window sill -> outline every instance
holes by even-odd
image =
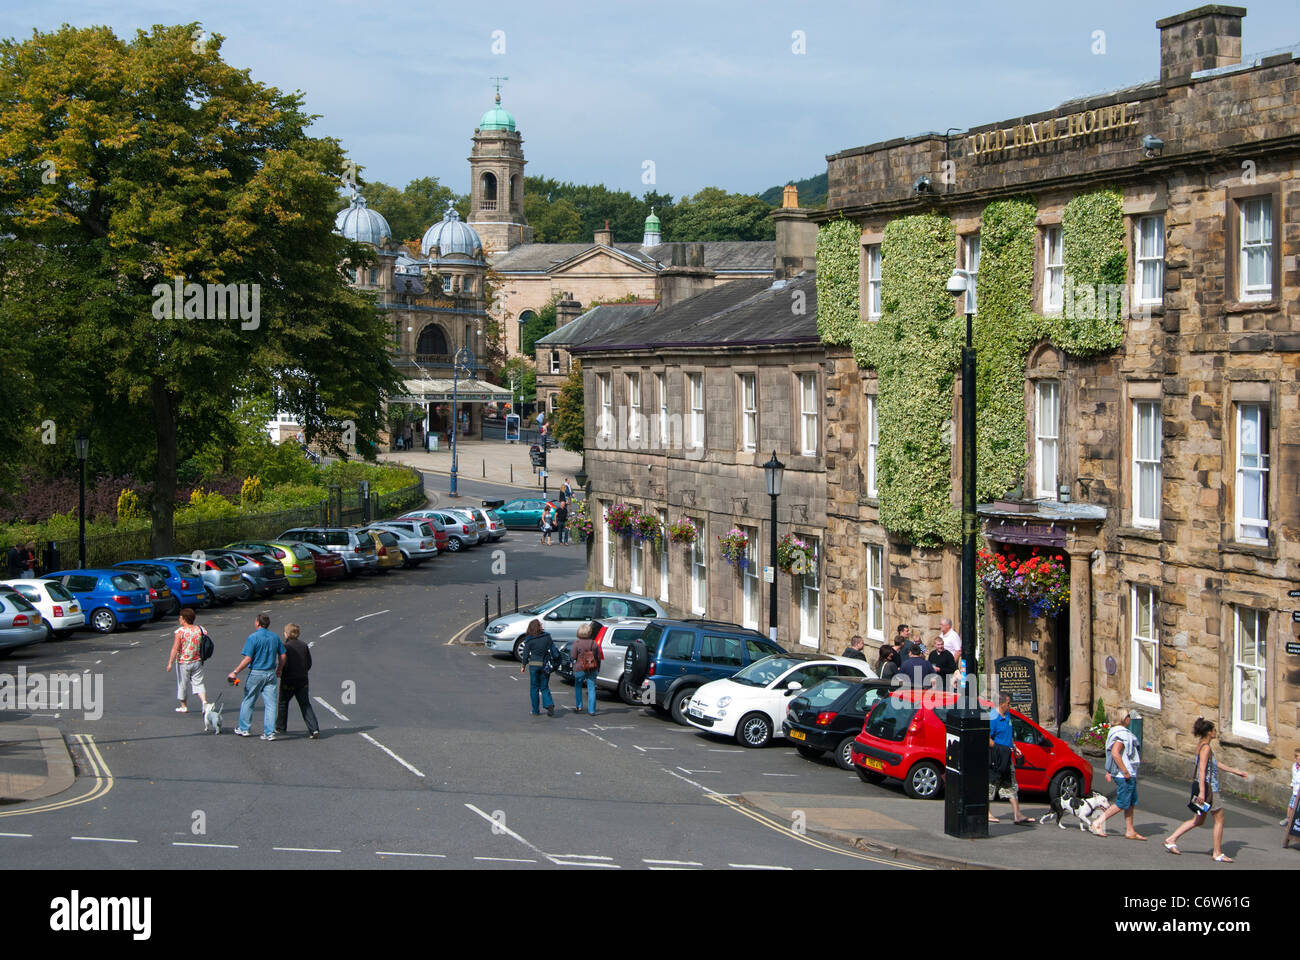
[[[1272,747],[1266,730],[1252,727],[1245,728],[1233,726],[1229,733],[1229,739],[1225,741],[1225,746],[1234,746],[1272,756],[1275,752]]]
[[[1225,314],[1234,314],[1256,312],[1275,312],[1281,308],[1280,300],[1273,298],[1265,300],[1237,300],[1225,302],[1224,309]]]
[[[1131,691],[1130,697],[1134,704],[1159,711],[1161,709],[1161,700],[1158,694],[1153,694],[1142,691]]]
[[[1145,540],[1152,542],[1162,542],[1164,538],[1159,528],[1129,526],[1127,527],[1121,527],[1116,530],[1116,536]]]
[[[1263,559],[1276,560],[1278,556],[1277,546],[1273,544],[1240,542],[1234,541],[1225,541],[1220,544],[1219,553],[1233,553],[1256,557]]]

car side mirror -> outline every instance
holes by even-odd
[[[785,694],[788,697],[792,696],[800,690],[802,689],[802,684],[797,681],[791,681],[788,685]]]

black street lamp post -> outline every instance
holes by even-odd
[[[83,430],[78,432],[75,441],[76,454],[79,464],[79,569],[86,569],[85,498],[85,474],[89,445],[89,437]]]
[[[964,838],[987,837],[989,741],[989,725],[979,708],[975,643],[976,635],[976,601],[975,578],[976,554],[976,428],[975,353],[973,345],[973,312],[967,294],[968,280],[962,273],[955,271],[947,284],[948,293],[965,299],[966,340],[961,352],[962,405],[961,416],[962,535],[960,618],[962,643],[957,706],[949,713],[945,779],[945,834]]]
[[[453,393],[451,445],[452,462],[450,476],[450,496],[455,499],[458,495],[457,480],[458,476],[457,435],[459,431],[458,410],[459,403],[458,390],[459,381],[463,369],[466,380],[471,379],[474,356],[468,347],[462,347],[453,357]]]
[[[772,580],[769,586],[769,638],[776,643],[778,622],[778,601],[776,581],[777,529],[777,501],[781,491],[784,464],[777,459],[774,449],[771,458],[764,466],[767,492],[770,498],[770,542],[769,563],[772,570]]]

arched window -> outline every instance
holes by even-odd
[[[517,212],[521,207],[521,180],[520,175],[516,174],[511,176],[510,183],[510,203],[512,212]]]
[[[492,172],[484,172],[481,177],[481,188],[480,192],[483,210],[494,211],[497,207],[497,178]]]
[[[446,335],[437,323],[431,323],[422,330],[418,338],[416,349],[417,356],[435,356],[442,357],[447,356],[450,352],[448,348]]]

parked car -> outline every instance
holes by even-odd
[[[317,579],[312,554],[301,541],[284,538],[272,541],[264,540],[246,540],[228,544],[226,548],[241,551],[256,551],[274,558],[281,563],[290,588],[299,589],[314,585]]]
[[[40,612],[34,605],[18,592],[0,588],[0,657],[9,655],[10,651],[38,643],[46,639],[46,632]]]
[[[438,552],[434,527],[426,520],[413,519],[404,521],[400,520],[388,521],[372,524],[370,528],[389,532],[396,538],[398,549],[406,567],[417,567],[426,560],[436,558]]]
[[[85,625],[86,619],[79,601],[58,582],[45,579],[16,579],[0,582],[0,590],[8,589],[19,594],[37,609],[42,618],[41,626],[47,640],[57,636],[61,638],[70,635],[75,629]]]
[[[864,782],[880,782],[887,778],[902,781],[904,792],[912,798],[935,799],[942,793],[947,738],[946,715],[956,702],[956,694],[904,689],[877,701],[868,715],[862,732],[856,737],[852,750],[852,761]],[[1015,761],[1017,788],[1024,793],[1046,793],[1053,806],[1059,809],[1061,799],[1085,796],[1091,791],[1092,767],[1066,743],[1012,709],[1013,739],[1022,756]],[[992,706],[981,700],[983,710]]]
[[[465,508],[484,524],[482,531],[487,541],[493,542],[498,541],[506,535],[506,527],[503,519],[495,511],[478,507]]]
[[[203,555],[202,560],[194,557],[173,556],[158,558],[161,560],[174,561],[182,565],[189,563],[192,567],[193,574],[201,578],[209,604],[220,603],[231,603],[241,598],[246,591],[236,563],[228,557]]]
[[[251,599],[257,596],[268,597],[274,594],[287,591],[289,586],[282,564],[271,556],[256,551],[216,548],[205,551],[208,557],[226,556],[236,564],[247,589],[243,599]]]
[[[370,536],[374,544],[377,560],[376,573],[385,573],[391,569],[403,566],[404,560],[400,551],[397,538],[392,532],[374,527],[360,529],[360,534]]]
[[[444,510],[419,510],[406,513],[396,519],[400,520],[425,519],[434,518],[441,524],[448,539],[446,548],[451,552],[458,552],[479,542],[477,524],[471,522],[468,518],[459,516]]]
[[[646,660],[644,668],[632,663],[632,680],[636,680],[644,669],[644,680],[640,683],[641,702],[651,704],[660,714],[670,714],[678,724],[687,725],[687,710],[698,689],[706,683],[731,677],[741,669],[768,656],[785,654],[785,650],[756,631],[725,622],[697,619],[685,620],[657,619],[646,627],[643,636]],[[635,643],[628,653],[634,656],[639,652]]]
[[[529,529],[540,530],[542,513],[547,500],[541,498],[518,498],[507,502],[494,510],[509,529]]]
[[[154,611],[148,588],[137,573],[116,568],[100,569],[87,569],[58,571],[46,574],[44,579],[56,581],[77,599],[90,626],[100,633],[113,633],[120,624],[130,629],[137,629],[152,618]]]
[[[199,608],[207,605],[208,601],[207,593],[203,588],[201,577],[195,575],[192,561],[180,563],[163,559],[154,560],[133,560],[116,563],[114,567],[146,572],[162,577],[173,598],[173,602],[165,614],[175,614],[185,607]]]
[[[828,752],[843,770],[853,771],[852,748],[855,738],[862,730],[867,713],[878,699],[889,695],[892,689],[891,681],[840,675],[828,678],[808,689],[799,691],[791,700],[781,730],[800,755],[809,759],[819,758]]]
[[[167,616],[174,616],[180,609],[179,601],[172,594],[164,575],[145,569],[131,569],[115,566],[114,569],[123,574],[137,579],[148,592],[152,608],[152,620],[159,620]]]
[[[278,539],[311,543],[341,555],[345,562],[347,575],[352,578],[361,572],[375,572],[379,567],[373,539],[360,533],[358,529],[343,527],[301,527],[285,531]]]
[[[645,628],[653,619],[648,617],[624,617],[603,621],[596,621],[600,624],[595,640],[602,651],[603,657],[596,681],[599,688],[617,691],[622,699],[629,704],[637,703],[636,692],[625,684],[626,673],[625,664],[628,645],[642,636]],[[573,682],[573,672],[569,648],[565,647],[558,671],[566,682]]]
[[[698,688],[687,707],[686,718],[689,724],[707,732],[734,738],[739,745],[754,748],[766,747],[776,735],[780,735],[791,698],[801,691],[835,675],[857,673],[868,678],[875,675],[865,661],[797,650],[788,654],[767,657],[740,668],[732,676],[707,683]],[[740,666],[742,639],[737,636],[706,636],[706,651],[712,663]]]
[[[312,543],[303,542],[304,546],[312,553],[318,583],[346,577],[346,565],[342,556]]]
[[[587,621],[631,616],[648,617],[662,617],[667,614],[656,601],[640,596],[588,591],[570,591],[551,598],[517,613],[505,615],[490,622],[483,637],[485,647],[491,651],[510,652],[521,661],[524,633],[530,621],[537,618],[562,650],[574,643],[578,626]]]
[[[485,543],[489,540],[488,526],[485,516],[471,507],[453,507],[444,509],[444,513],[448,513],[455,517],[462,518],[472,526],[477,534],[477,543]]]

